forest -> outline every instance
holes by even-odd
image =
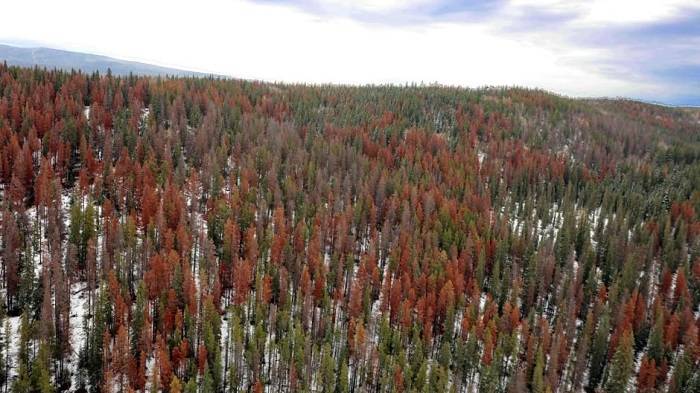
[[[659,106],[622,99],[574,99],[528,88],[458,88],[433,85],[361,86],[284,84],[204,77],[144,77],[0,66],[0,393],[110,392],[218,393],[223,392],[538,392],[700,392],[700,110]]]

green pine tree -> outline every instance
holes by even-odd
[[[342,359],[340,366],[340,372],[338,373],[337,392],[340,393],[349,393],[349,372],[348,368],[347,359]]]
[[[495,393],[499,391],[499,378],[500,372],[499,368],[500,362],[501,357],[496,356],[494,360],[489,364],[482,367],[481,375],[479,383],[479,392],[491,393]]]
[[[655,360],[656,364],[660,364],[664,356],[664,347],[663,338],[665,322],[663,316],[663,312],[659,311],[649,337],[647,355],[648,353],[649,358]]]
[[[221,321],[219,312],[216,309],[211,299],[207,299],[205,303],[204,312],[204,344],[207,350],[207,363],[211,366],[210,375],[212,379],[212,384],[214,391],[218,391],[221,386],[221,377],[223,373],[223,369],[221,361],[220,332]]]
[[[435,365],[431,368],[429,382],[430,380],[429,389],[430,391],[439,392],[445,392],[447,387],[448,379],[446,369],[439,365]]]
[[[30,373],[30,358],[29,343],[31,330],[28,319],[27,313],[25,310],[20,319],[20,336],[18,352],[18,375],[13,384],[12,389],[12,393],[29,393],[32,388]]]
[[[693,389],[693,383],[692,379],[693,375],[693,357],[691,353],[686,350],[680,357],[674,369],[671,379],[671,383],[669,387],[669,393],[696,392],[698,391]]]
[[[197,382],[195,377],[191,377],[185,386],[184,393],[197,393]]]
[[[49,346],[43,339],[40,344],[38,353],[35,359],[34,359],[31,371],[31,379],[32,391],[43,393],[54,393],[54,388],[51,380],[49,350]]]
[[[322,388],[324,393],[333,393],[335,390],[335,362],[332,355],[332,350],[329,344],[325,343],[322,350],[323,356],[322,354],[321,370]]]
[[[214,393],[217,391],[214,384],[214,380],[212,376],[212,374],[208,366],[207,366],[204,371],[204,375],[202,379],[201,386],[201,393]]]
[[[534,369],[532,377],[531,391],[534,393],[545,393],[544,372],[544,366],[545,368],[543,352],[541,347],[539,347],[537,352]]]
[[[617,347],[611,363],[609,375],[605,386],[606,392],[613,393],[625,393],[628,385],[630,377],[634,370],[634,349],[633,347],[634,341],[632,332],[628,330],[623,335]]]
[[[606,362],[606,358],[608,351],[608,342],[610,326],[609,313],[607,309],[601,315],[591,348],[591,362],[588,387],[594,389],[597,387],[601,380]]]
[[[99,387],[102,385],[103,363],[103,337],[111,319],[111,305],[107,291],[104,285],[100,289],[93,318],[84,321],[85,329],[87,332],[87,338],[80,356],[80,368],[87,368],[89,381],[92,391],[99,391]]]

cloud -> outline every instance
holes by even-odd
[[[355,84],[425,82],[466,86],[513,85],[543,88],[564,94],[578,96],[621,96],[675,102],[697,96],[696,66],[700,63],[700,10],[695,3],[672,0],[658,4],[641,0],[630,5],[628,0],[589,1],[521,0],[467,1],[441,0],[358,0],[294,0],[228,1],[204,0],[193,3],[179,0],[142,2],[135,0],[112,3],[74,0],[70,7],[50,1],[10,2],[4,6],[4,14],[16,16],[0,23],[0,39],[40,43],[44,45],[239,77],[276,81]]]
[[[696,1],[688,0],[666,0],[662,1],[648,0],[513,0],[507,4],[509,8],[529,7],[553,12],[568,13],[577,15],[575,22],[580,25],[597,26],[613,24],[614,25],[622,25],[636,23],[651,23],[676,18],[685,10],[691,8],[700,9]]]
[[[357,10],[367,12],[393,12],[408,9],[412,9],[430,3],[430,0],[327,0],[325,1],[312,1],[311,3],[316,4],[318,7],[330,10],[334,12],[338,10]]]

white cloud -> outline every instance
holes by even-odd
[[[692,8],[700,8],[700,3],[696,0],[511,0],[510,7],[534,7],[541,10],[557,12],[568,12],[577,16],[573,23],[579,25],[624,24],[658,22],[675,18],[682,16],[683,11]]]
[[[317,0],[311,2],[320,8],[335,11],[341,10],[350,11],[373,12],[377,12],[381,13],[404,10],[426,5],[435,1],[433,0]]]
[[[698,8],[700,5],[697,1],[679,0],[617,0],[613,1],[597,0],[591,2],[589,11],[584,18],[584,22],[601,23],[645,23],[671,19],[680,16],[682,11],[687,8],[693,7]]]

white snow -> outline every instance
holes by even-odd
[[[71,371],[72,387],[77,387],[78,368],[80,350],[85,346],[87,339],[87,333],[85,330],[84,320],[88,313],[87,296],[87,283],[76,283],[71,286],[70,297],[71,306],[70,309],[70,328],[71,332],[70,336],[72,353],[70,357],[70,363],[69,367]]]

